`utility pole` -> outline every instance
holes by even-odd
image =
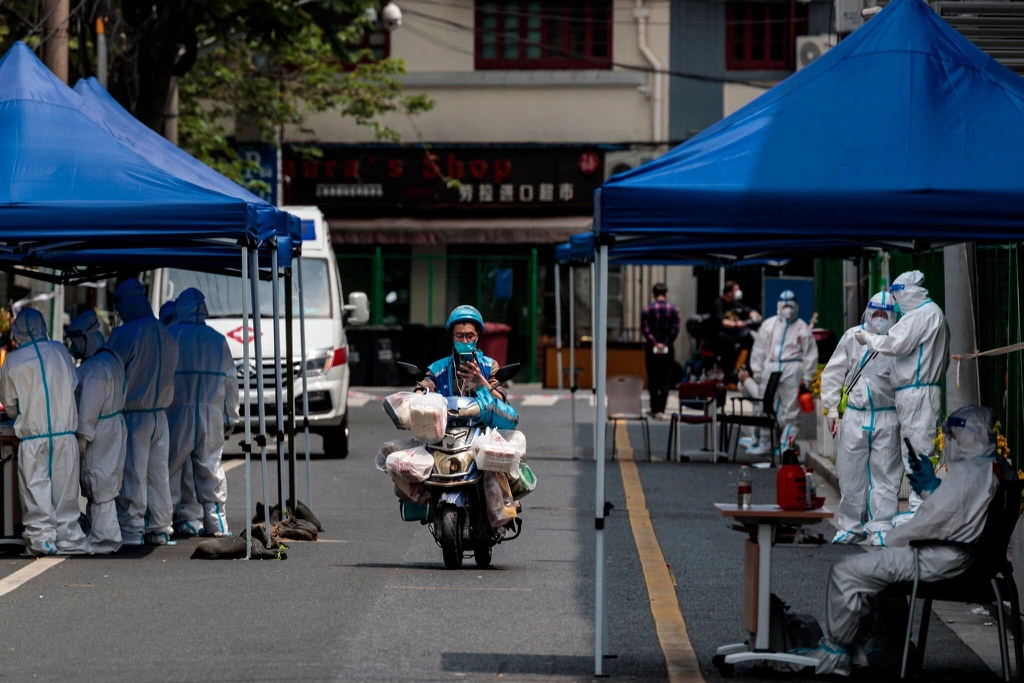
[[[178,145],[178,125],[179,101],[178,78],[173,76],[171,84],[171,90],[164,122],[164,137],[173,144]]]
[[[70,0],[43,0],[43,13],[46,18],[43,36],[43,60],[47,67],[64,83],[68,84],[68,72],[69,18]]]
[[[105,33],[105,19],[99,16],[96,21],[97,78],[104,89],[107,89],[108,81],[108,54],[107,43]]]

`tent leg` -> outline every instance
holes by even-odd
[[[605,386],[606,365],[605,361],[606,337],[607,300],[604,294],[606,286],[608,247],[603,244],[597,253],[596,312],[596,324],[593,332],[596,373],[595,381],[596,395],[595,418],[596,489],[595,504],[595,591],[595,675],[601,676],[603,671],[603,658],[607,650],[605,622],[606,617],[604,541],[605,503],[605,430],[597,429],[597,425],[603,425],[606,419]]]
[[[561,271],[560,266],[557,262],[554,267],[555,276],[554,279],[556,336],[555,335],[556,357],[557,387],[560,391],[564,387],[563,376],[562,339],[561,312],[561,302],[560,289]]]
[[[268,539],[271,538],[268,474],[266,448],[266,413],[264,395],[264,384],[261,319],[261,306],[259,294],[259,269],[258,252],[254,248],[251,258],[250,284],[252,293],[253,311],[253,328],[257,392],[258,428],[259,432],[255,438],[260,448],[262,472],[264,511],[264,519]]]
[[[307,505],[312,509],[313,503],[311,488],[311,477],[309,435],[309,416],[306,361],[306,345],[304,303],[303,264],[301,256],[297,259],[298,267],[298,287],[299,303],[300,337],[301,376],[303,407],[303,422],[305,453],[307,497]]]
[[[590,304],[591,322],[591,359],[592,371],[591,375],[592,391],[595,401],[595,407],[597,403],[597,348],[596,344],[597,338],[597,302],[598,294],[595,264],[591,262],[590,267],[590,274],[591,296]],[[597,461],[598,457],[597,442],[598,424],[595,420],[593,441],[594,451],[594,460]],[[603,451],[601,451],[601,457],[603,457]]]
[[[245,496],[246,504],[245,523],[247,531],[246,560],[251,559],[252,541],[251,525],[252,515],[251,490],[251,455],[252,447],[251,424],[251,392],[249,351],[250,337],[249,333],[250,319],[250,302],[249,292],[246,287],[249,281],[249,272],[248,268],[249,252],[247,247],[243,247],[241,259],[242,295],[242,304],[243,318],[242,322],[243,338],[244,414],[244,436],[243,449],[245,460]]]
[[[570,265],[569,272],[569,368],[570,388],[572,433],[571,437],[572,451],[572,458],[577,460],[576,407],[575,399],[577,390],[575,352],[576,337],[575,332],[575,271]]]
[[[285,432],[283,404],[282,349],[281,350],[280,284],[278,262],[278,252],[276,242],[272,247],[271,257],[272,269],[272,298],[274,353],[274,366],[276,409],[276,454],[278,465],[278,502],[280,507],[282,520],[286,517],[286,502],[284,496],[284,481],[285,477],[284,456],[284,446]]]
[[[293,272],[291,267],[284,270],[284,289],[287,294],[285,298],[285,356],[288,360],[287,383],[287,399],[286,410],[288,454],[288,498],[291,502],[293,511],[296,500],[296,464],[295,441],[296,430],[295,423],[295,384],[294,361],[295,363],[293,325],[294,321],[293,288]]]

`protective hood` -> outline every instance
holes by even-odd
[[[20,345],[28,344],[37,341],[49,339],[45,322],[41,313],[35,309],[29,308],[24,308],[19,313],[12,326],[12,338]]]
[[[799,306],[794,293],[790,290],[785,290],[780,295],[777,305],[777,312],[778,316],[787,320],[792,321],[797,319],[799,311]]]
[[[208,312],[205,302],[205,296],[201,291],[195,288],[188,288],[179,295],[175,303],[174,323],[204,324],[208,316]]]
[[[173,321],[176,306],[176,302],[173,300],[168,300],[162,304],[158,316],[161,323],[167,326],[175,322]]]
[[[869,301],[862,318],[863,328],[875,334],[887,334],[895,322],[895,309],[892,297],[888,292],[883,291],[875,294]],[[884,319],[879,316],[884,313]]]
[[[94,311],[90,309],[78,316],[65,330],[65,335],[75,347],[83,358],[89,358],[102,348],[105,343],[99,320]]]
[[[903,273],[896,278],[890,288],[890,292],[904,314],[920,306],[929,300],[928,290],[922,286],[925,278],[923,273],[915,270]]]
[[[994,429],[994,412],[988,408],[976,405],[970,405],[959,409],[950,414],[943,426],[943,457],[950,464],[993,454],[996,447],[996,435]]]

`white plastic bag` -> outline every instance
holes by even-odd
[[[397,428],[402,429],[410,429],[410,421],[409,404],[419,395],[413,392],[396,392],[386,397],[383,402],[383,406],[386,413],[392,420]]]
[[[386,473],[386,460],[389,455],[397,451],[414,449],[419,446],[419,442],[415,440],[396,440],[385,442],[382,446],[375,458],[375,465],[378,470]]]
[[[386,469],[393,479],[398,479],[409,482],[421,482],[429,478],[434,464],[434,458],[421,445],[416,448],[394,452],[386,457]]]
[[[519,451],[521,460],[526,458],[526,438],[524,433],[518,430],[498,430],[498,432],[504,440],[513,446]]]
[[[392,480],[394,485],[396,497],[405,501],[420,505],[425,505],[429,500],[429,493],[426,486],[418,482],[410,482],[399,479],[393,477]]]
[[[435,393],[416,395],[408,404],[410,427],[415,438],[420,441],[427,444],[434,444],[442,440],[445,434],[447,426],[447,400],[442,396]]]
[[[518,477],[520,456],[519,450],[514,446],[505,440],[497,430],[491,430],[478,436],[472,444],[471,449],[478,468],[483,471],[500,472],[507,474],[513,477]]]
[[[484,489],[488,520],[492,527],[501,527],[517,517],[514,501],[507,478],[504,474],[496,472],[484,472]]]

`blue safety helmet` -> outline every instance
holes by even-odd
[[[475,307],[468,305],[460,305],[451,312],[446,324],[446,332],[449,337],[451,335],[455,324],[468,322],[473,324],[477,329],[478,333],[483,332],[484,322],[481,314]]]

